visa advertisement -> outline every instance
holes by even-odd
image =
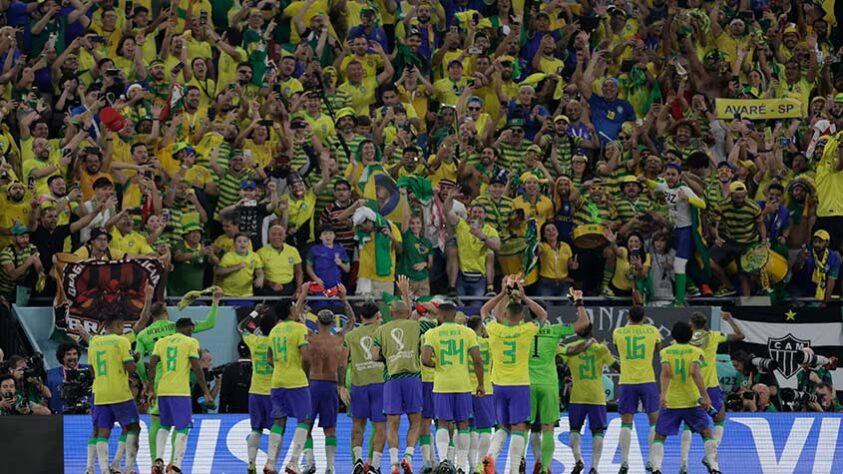
[[[719,450],[720,470],[727,473],[761,473],[765,474],[794,473],[830,474],[843,472],[843,442],[841,438],[841,414],[769,413],[765,414],[735,413],[728,416],[724,437]],[[248,458],[246,440],[250,427],[248,415],[196,415],[182,470],[193,474],[229,474],[245,472]],[[66,473],[85,473],[86,443],[91,433],[91,417],[82,415],[64,416],[64,456]],[[617,472],[620,466],[619,434],[621,425],[619,415],[609,414],[609,427],[605,435],[602,459],[597,469],[601,472]],[[644,414],[638,414],[635,419],[630,458],[630,473],[644,473],[647,459],[648,420]],[[569,425],[564,412],[556,432],[556,445],[551,472],[569,472],[575,464],[569,441]],[[336,473],[349,473],[352,465],[350,443],[351,419],[340,415],[337,430],[339,445],[336,460]],[[667,439],[662,472],[678,472],[680,451],[678,435]],[[148,417],[143,416],[137,472],[149,472],[151,466],[147,436]],[[703,444],[700,436],[694,436],[690,455],[690,472],[707,472],[700,462],[703,457]],[[324,437],[318,427],[313,433],[317,472],[325,472]],[[280,468],[289,461],[289,450],[293,429],[287,429],[278,462]],[[591,466],[591,437],[585,425],[582,448],[587,471]],[[498,474],[509,474],[508,450],[505,445],[497,462]],[[264,436],[258,458],[258,469],[262,468],[266,459],[267,437]],[[112,457],[116,449],[119,427],[112,432],[110,452]],[[533,467],[533,453],[527,450],[528,473]],[[420,471],[421,463],[417,448],[414,468]],[[384,455],[383,471],[388,473],[388,456]],[[401,428],[402,439],[407,428],[405,421]],[[169,448],[165,456],[169,459]]]

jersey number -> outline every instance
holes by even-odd
[[[176,370],[177,363],[178,349],[177,347],[167,347],[166,354],[166,365],[165,369],[171,372]]]
[[[286,363],[288,359],[287,339],[285,336],[280,338],[275,338],[273,341],[273,350],[274,354],[282,360],[282,362]]]
[[[257,357],[254,363],[254,371],[256,374],[263,375],[271,374],[273,369],[267,362],[267,354],[265,351],[261,357],[261,354],[257,354],[256,353]]]
[[[644,344],[640,343],[645,339],[645,336],[625,336],[626,344],[626,354],[625,359],[630,360],[645,359],[646,348]]]
[[[458,358],[458,365],[464,365],[464,341],[462,340],[457,341],[453,339],[449,339],[441,341],[440,346],[441,347],[439,361],[439,366],[448,366],[453,365],[454,359]]]
[[[505,357],[505,359],[501,362],[505,365],[510,365],[515,364],[516,360],[516,341],[504,341],[503,344],[507,349],[502,352]]]
[[[107,376],[107,363],[104,357],[107,351],[96,351],[96,376]]]
[[[675,374],[681,376],[681,380],[683,384],[686,383],[687,377],[686,364],[684,359],[676,359],[674,365],[674,370]]]
[[[584,354],[579,356],[581,363],[579,366],[579,378],[582,380],[593,380],[597,378],[596,364],[594,355],[586,355]]]

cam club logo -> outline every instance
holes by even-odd
[[[767,346],[770,357],[778,363],[778,371],[784,378],[788,379],[795,375],[800,369],[798,354],[800,353],[803,348],[811,347],[811,341],[799,339],[789,333],[785,336],[780,338],[768,338]]]

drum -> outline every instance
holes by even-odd
[[[574,228],[572,234],[574,246],[581,249],[593,249],[598,248],[604,245],[608,242],[604,234],[606,227],[599,224],[584,224]]]
[[[788,263],[786,258],[771,250],[766,245],[758,243],[752,246],[741,256],[740,261],[741,268],[748,273],[760,275],[763,286],[774,285],[784,280],[788,272]]]

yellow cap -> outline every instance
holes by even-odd
[[[800,36],[798,30],[796,26],[792,24],[791,24],[785,28],[783,32],[783,36],[789,34],[794,34],[798,36]]]
[[[553,119],[554,123],[561,121],[563,121],[567,123],[570,123],[570,119],[565,115],[562,115],[560,114]]]
[[[825,230],[821,229],[814,232],[813,237],[821,239],[825,241],[830,241],[830,234]]]
[[[343,118],[347,117],[351,117],[354,118],[356,114],[355,113],[354,109],[350,107],[346,107],[337,111],[335,120],[338,121]]]
[[[529,152],[534,152],[538,154],[540,154],[542,153],[542,149],[539,145],[533,144],[528,147],[526,151]]]
[[[539,178],[537,176],[530,172],[524,172],[520,177],[520,182],[525,183],[529,180],[534,180],[538,182],[539,182]]]
[[[746,185],[743,182],[739,181],[735,181],[730,184],[729,189],[731,193],[742,191],[745,192],[747,191]]]
[[[572,156],[572,161],[581,160],[587,162],[588,162],[588,158],[586,155],[580,154],[576,154]]]

